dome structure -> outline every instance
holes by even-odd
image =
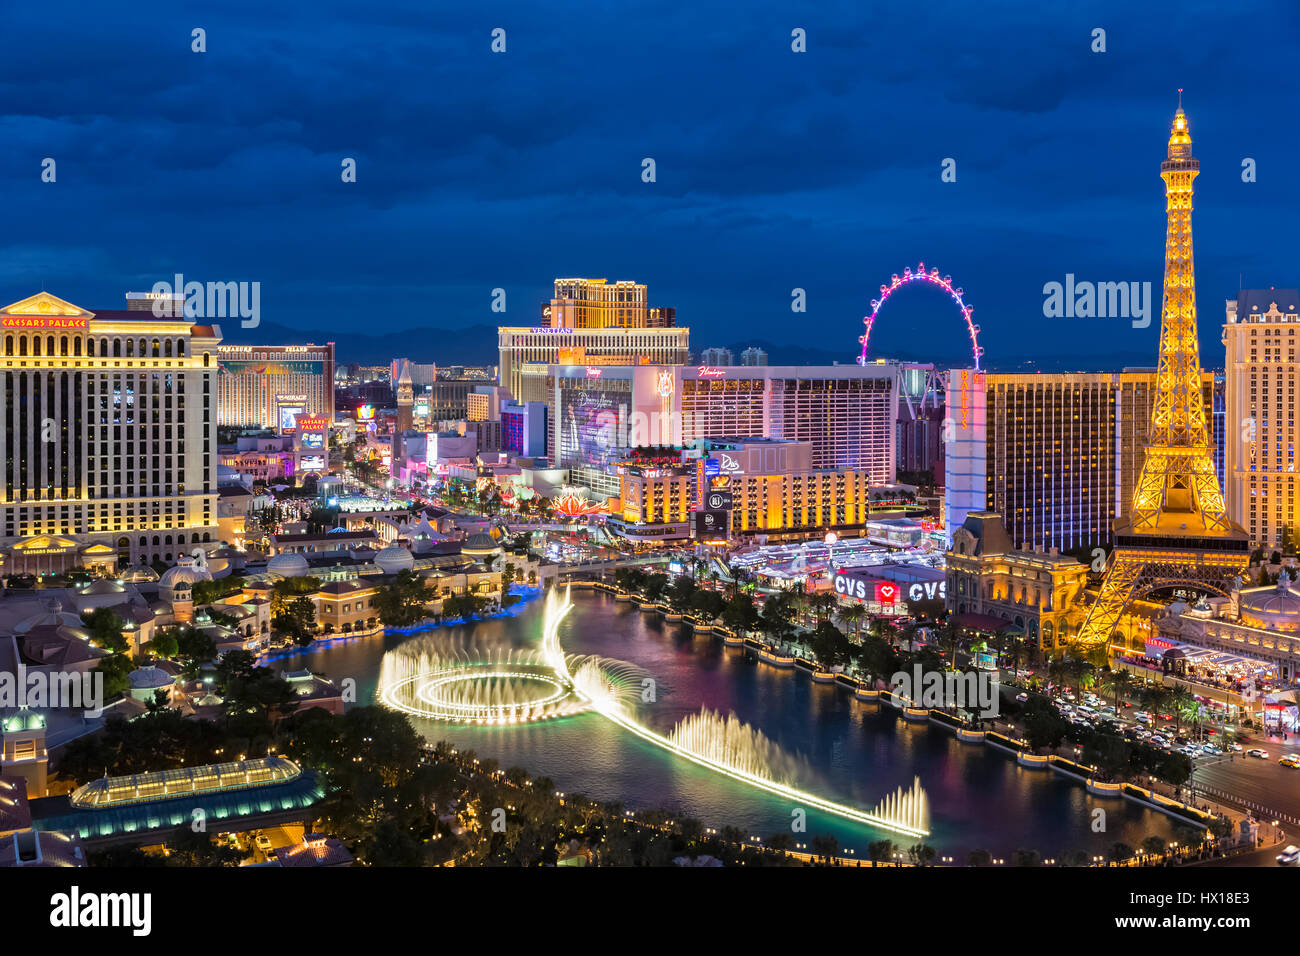
[[[1293,587],[1291,575],[1285,569],[1280,572],[1277,585],[1240,591],[1240,616],[1243,622],[1252,626],[1291,633],[1300,633],[1300,592]]]
[[[398,545],[394,544],[381,550],[374,558],[374,562],[382,573],[395,575],[402,570],[411,570],[414,566],[414,558],[410,551]]]
[[[302,554],[291,552],[283,552],[272,557],[267,564],[267,572],[284,578],[301,577],[308,575],[309,567],[306,559]]]
[[[470,536],[463,544],[461,550],[462,555],[477,559],[496,556],[501,552],[501,546],[488,534],[480,532]]]
[[[193,558],[187,557],[182,559],[179,563],[165,572],[159,580],[160,589],[167,589],[176,590],[179,585],[184,584],[187,589],[192,589],[194,583],[212,580],[212,573],[205,567],[200,567],[195,564]]]
[[[133,584],[149,583],[158,582],[160,578],[159,574],[151,567],[147,565],[140,565],[129,569],[122,574],[120,578],[123,582]]]
[[[132,690],[146,690],[151,691],[162,688],[170,687],[175,681],[175,677],[159,667],[152,665],[146,665],[130,672],[128,676]]]

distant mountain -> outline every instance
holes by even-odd
[[[241,345],[274,345],[334,341],[339,364],[383,365],[400,356],[422,363],[434,362],[440,365],[495,365],[499,360],[497,327],[493,325],[476,325],[458,329],[423,327],[378,334],[309,331],[266,322],[253,329],[241,328],[237,319],[220,323],[227,343]],[[1090,355],[1076,353],[1068,356],[986,356],[985,368],[999,372],[1118,371],[1126,367],[1150,367],[1154,356],[1147,352],[1119,353],[1105,351]],[[766,351],[771,365],[854,365],[856,357],[851,351],[812,348],[802,345],[751,339],[727,345],[738,363],[745,348],[756,346]],[[942,368],[969,367],[971,359],[969,352],[941,350],[926,354],[916,350],[887,356],[902,361],[932,362]],[[691,343],[696,355],[715,344],[701,337]]]
[[[495,365],[499,360],[497,327],[487,325],[478,325],[454,330],[423,327],[372,335],[359,332],[331,332],[309,331],[266,322],[253,329],[241,328],[236,319],[220,322],[225,343],[239,345],[274,345],[335,342],[336,361],[341,364],[382,365],[397,357],[405,357],[420,363],[435,362],[440,365]]]

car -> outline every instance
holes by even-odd
[[[1229,745],[1229,746],[1232,751],[1239,753],[1243,751],[1243,746],[1240,744],[1235,742]]]
[[[1062,704],[1059,708],[1062,714],[1068,715],[1073,713],[1075,709],[1074,707],[1068,704]]]
[[[1278,764],[1285,767],[1293,769],[1300,768],[1300,758],[1295,755],[1288,755],[1278,759]]]
[[[1023,703],[1027,702],[1029,698],[1027,693],[1021,693],[1016,695],[1015,700],[1019,703]]]
[[[1151,716],[1146,712],[1137,712],[1134,716],[1137,721],[1141,723],[1149,723],[1151,720]]]
[[[1247,756],[1259,759],[1268,759],[1270,754],[1266,751],[1258,748],[1252,748],[1246,752]]]
[[[1224,752],[1212,744],[1204,744],[1201,749],[1206,755],[1220,755]]]
[[[1276,858],[1279,865],[1290,865],[1296,863],[1300,858],[1300,847],[1293,845],[1288,845]]]
[[[271,841],[264,832],[258,832],[254,839],[254,844],[259,851],[268,856],[273,852]]]

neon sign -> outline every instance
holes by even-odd
[[[660,370],[657,374],[656,391],[659,396],[663,398],[668,398],[673,394],[674,386],[673,373],[668,370]]]
[[[61,329],[65,330],[88,329],[88,318],[62,317],[12,316],[5,316],[3,320],[3,327],[19,329]]]
[[[702,365],[697,368],[698,376],[702,378],[721,378],[725,377],[726,373],[725,369],[706,365]]]
[[[534,334],[563,335],[569,335],[573,333],[573,329],[564,327],[555,328],[553,327],[531,327],[530,332]]]
[[[603,372],[602,368],[588,366],[586,369],[586,377],[589,379],[596,379],[600,378]]]

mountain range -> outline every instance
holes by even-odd
[[[221,324],[226,343],[242,345],[275,345],[335,341],[338,364],[387,365],[394,357],[404,357],[418,363],[434,362],[441,366],[459,365],[478,366],[494,365],[499,361],[496,326],[483,324],[454,329],[419,327],[384,333],[344,332],[324,333],[265,322],[252,329],[241,328],[235,319]],[[1008,372],[1115,371],[1128,367],[1151,367],[1153,356],[1146,352],[1119,353],[1102,351],[1091,354],[1078,353],[1068,356],[985,356],[985,366],[989,371]],[[738,363],[742,350],[754,345],[766,351],[771,365],[814,365],[855,364],[852,350],[831,350],[756,339],[727,344]],[[929,354],[914,350],[889,356],[900,361],[933,362],[941,367],[970,367],[970,353],[937,349]],[[692,343],[696,354],[716,343],[703,341]]]

